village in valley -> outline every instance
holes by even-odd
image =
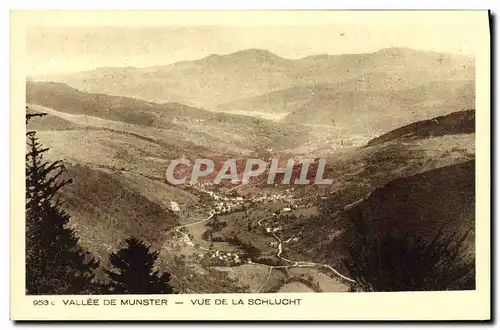
[[[278,237],[283,231],[283,226],[279,220],[280,215],[291,214],[293,210],[308,206],[308,204],[294,195],[295,188],[288,188],[281,191],[262,191],[257,194],[239,195],[237,191],[238,186],[222,191],[211,182],[199,182],[195,185],[191,185],[190,189],[195,191],[209,200],[205,205],[210,205],[209,211],[210,216],[200,221],[176,227],[176,231],[179,243],[188,245],[199,250],[196,254],[198,258],[206,260],[209,265],[224,266],[235,266],[254,262],[245,253],[239,250],[231,251],[214,247],[211,241],[213,230],[218,230],[217,226],[220,222],[216,221],[218,216],[223,216],[238,212],[246,212],[251,206],[272,204],[280,206],[269,215],[257,222],[256,229],[273,239],[268,244],[269,249],[281,253],[282,245],[297,242],[299,237],[290,237],[284,241]],[[204,237],[195,237],[189,232],[188,227],[204,225],[213,229],[204,232]],[[181,206],[172,200],[171,205],[172,211],[179,213],[185,213]],[[206,240],[205,245],[199,244],[201,240]]]

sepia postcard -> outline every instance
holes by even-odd
[[[12,11],[11,24],[11,320],[490,320],[490,14],[484,11]]]

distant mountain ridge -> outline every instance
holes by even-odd
[[[280,56],[266,49],[254,48],[250,48],[226,54],[211,54],[198,59],[179,61],[170,64],[160,65],[154,65],[142,67],[126,66],[127,67],[115,66],[104,66],[89,70],[80,71],[80,73],[98,70],[146,70],[155,68],[164,68],[181,64],[190,63],[200,63],[218,60],[224,60],[228,59],[237,60],[261,60],[266,61],[273,60],[285,62],[291,62],[329,60],[336,59],[340,60],[348,58],[358,59],[358,63],[363,58],[382,56],[400,57],[423,56],[436,57],[439,61],[454,59],[460,59],[463,61],[473,61],[473,56],[469,55],[430,51],[421,51],[406,47],[388,47],[373,52],[359,53],[329,54],[324,53],[308,55],[300,58],[288,58]],[[35,74],[32,78],[36,78]]]
[[[397,87],[399,81],[409,81],[413,87],[427,81],[444,80],[474,80],[474,59],[469,56],[416,51],[407,49],[393,48],[372,53],[336,55],[313,55],[298,59],[286,59],[278,56],[267,50],[250,49],[226,55],[211,55],[199,60],[179,62],[163,66],[154,66],[142,68],[101,68],[83,72],[34,77],[29,78],[36,81],[58,81],[86,92],[99,93],[131,97],[157,102],[176,102],[192,106],[213,109],[220,104],[290,88],[315,84],[335,84],[372,75],[376,82],[379,75],[395,77],[396,81],[393,85]]]

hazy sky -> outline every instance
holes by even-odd
[[[287,26],[217,26],[141,27],[37,27],[27,29],[27,74],[33,74],[78,71],[104,66],[134,66],[139,67],[169,64],[177,61],[198,59],[213,54],[226,54],[249,48],[258,48],[267,49],[280,56],[287,58],[298,58],[314,54],[331,54],[372,52],[389,47],[406,47],[422,50],[468,54],[474,54],[474,39],[467,26],[457,25],[433,25],[423,22],[417,25],[367,25]]]

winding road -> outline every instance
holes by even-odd
[[[273,232],[267,233],[274,238],[278,242],[276,257],[286,262],[291,263],[291,265],[276,266],[254,262],[249,259],[248,264],[256,265],[269,268],[269,272],[263,284],[255,293],[259,293],[264,288],[271,276],[273,269],[303,268],[326,268],[333,272],[337,276],[351,283],[356,283],[353,279],[343,275],[335,269],[329,265],[312,262],[302,261],[295,261],[282,257],[281,255],[283,251],[282,240]],[[174,231],[182,235],[186,238],[185,243],[191,246],[196,247],[189,235],[183,232],[182,229],[188,227],[200,224],[210,220],[214,215],[213,211],[209,216],[201,220],[192,223],[174,227]],[[258,224],[260,227],[265,229],[261,223],[276,216],[274,213],[273,215],[265,217],[259,220]],[[206,251],[210,251],[207,248],[198,246],[198,248]]]
[[[215,213],[211,213],[207,218],[188,224],[174,227],[174,231],[182,235],[186,238],[186,244],[195,247],[195,245],[192,241],[188,234],[185,233],[181,231],[181,229],[203,223],[213,218],[214,214]],[[204,247],[199,246],[197,247],[203,250],[208,251],[210,250]]]
[[[339,272],[329,265],[303,261],[293,261],[289,259],[282,257],[281,255],[283,251],[282,244],[282,240],[273,232],[269,232],[270,235],[273,236],[278,243],[278,251],[276,255],[278,258],[286,262],[293,263],[289,266],[272,266],[258,263],[248,262],[253,264],[265,266],[270,268],[269,273],[264,283],[259,289],[257,293],[261,291],[269,279],[272,273],[272,270],[276,268],[291,268],[295,267],[299,268],[301,267],[303,268],[308,267],[315,268],[313,267],[322,268],[327,268],[331,270],[336,276],[340,277],[345,280],[354,283],[356,282],[352,279],[343,275]],[[263,228],[262,222],[266,220],[275,216],[276,215],[272,215],[259,220],[258,225]]]

